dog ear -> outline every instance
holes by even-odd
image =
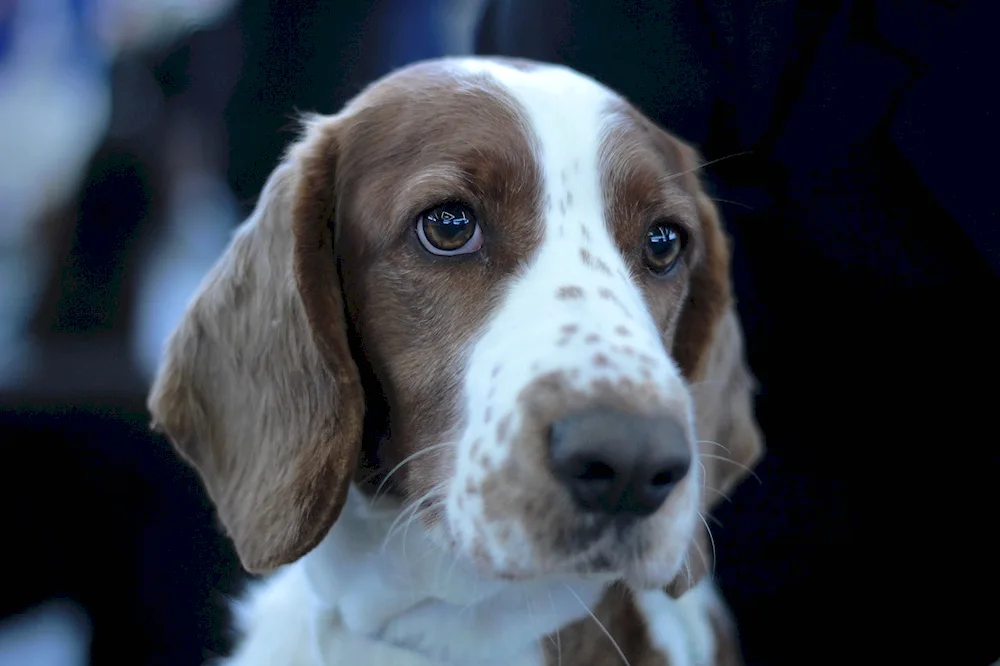
[[[715,327],[712,345],[703,365],[702,373],[691,386],[694,404],[700,468],[703,473],[703,491],[700,511],[704,517],[743,480],[750,474],[764,453],[764,440],[754,414],[753,404],[756,385],[745,360],[741,328],[734,308],[729,307]],[[687,565],[668,591],[674,596],[681,595],[714,569],[714,545],[705,524],[697,529],[694,541],[687,555]]]
[[[695,193],[698,216],[704,239],[704,257],[693,270],[688,294],[679,321],[673,349],[674,357],[689,383],[694,399],[701,461],[705,468],[705,486],[710,496],[704,503],[703,512],[709,511],[747,475],[763,454],[763,439],[754,416],[753,403],[756,385],[744,355],[743,332],[732,300],[728,240],[717,208],[705,191],[696,173],[702,163],[695,149],[670,136],[679,160],[681,173]]]
[[[682,174],[695,194],[699,219],[704,239],[704,256],[692,272],[688,295],[679,321],[673,349],[674,357],[689,383],[694,400],[700,464],[704,471],[704,490],[701,511],[704,516],[752,470],[764,452],[763,439],[754,415],[753,404],[755,383],[745,360],[742,330],[732,301],[728,242],[717,208],[705,192],[695,173],[701,164],[696,152],[684,143],[670,137],[678,156]],[[687,557],[687,566],[668,591],[678,597],[714,569],[712,541],[705,525],[698,530]]]
[[[729,308],[717,326],[714,343],[707,361],[703,378],[691,388],[694,398],[700,459],[704,467],[704,487],[706,494],[702,509],[706,513],[712,509],[750,474],[764,453],[763,437],[755,417],[753,407],[756,384],[745,360],[742,331],[734,308]]]
[[[256,209],[236,232],[228,248],[204,280],[179,325],[170,338],[148,401],[155,429],[165,433],[184,458],[197,470],[245,567],[250,572],[263,573],[302,557],[324,537],[344,506],[360,448],[364,401],[357,368],[349,350],[343,300],[333,249],[334,189],[337,154],[337,119],[310,121],[305,134],[269,178]]]
[[[705,192],[696,173],[702,162],[693,148],[668,135],[678,157],[680,175],[695,194],[696,205],[703,241],[703,255],[691,272],[688,292],[678,323],[673,345],[673,356],[684,376],[690,381],[695,381],[704,374],[704,366],[715,342],[716,327],[723,315],[732,305],[730,270],[730,254],[727,237],[723,228],[717,208]]]

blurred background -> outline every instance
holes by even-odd
[[[918,661],[985,666],[1000,657],[997,537],[1000,222],[995,201],[997,140],[995,4],[988,1],[592,0],[0,0],[0,666],[196,665],[229,649],[226,602],[246,581],[195,476],[149,428],[143,401],[162,346],[196,286],[250,207],[293,132],[296,111],[334,112],[366,83],[407,62],[445,54],[497,53],[570,64],[620,91],[661,124],[697,145],[712,164],[705,172],[734,239],[736,289],[752,367],[762,382],[758,411],[770,452],[758,471],[717,514],[718,577],[739,619],[747,661],[756,665]]]

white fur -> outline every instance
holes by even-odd
[[[648,368],[655,393],[692,423],[690,397],[611,235],[605,217],[599,154],[601,143],[617,117],[607,111],[613,94],[590,79],[558,66],[525,72],[480,60],[455,60],[453,66],[467,73],[488,74],[504,87],[528,121],[548,203],[541,245],[512,283],[486,328],[472,342],[464,378],[466,413],[457,440],[455,468],[445,498],[445,520],[432,531],[416,520],[400,531],[392,528],[401,517],[399,507],[378,508],[352,490],[344,511],[324,541],[309,555],[278,573],[250,595],[239,611],[245,637],[230,666],[318,666],[543,665],[541,642],[558,629],[585,617],[601,596],[608,579],[577,579],[547,575],[516,582],[502,581],[488,574],[507,568],[531,574],[537,560],[530,537],[517,519],[487,521],[480,496],[466,493],[467,484],[481,482],[489,469],[471,450],[477,439],[493,465],[500,465],[512,451],[511,438],[498,439],[496,419],[508,415],[512,435],[518,431],[517,395],[543,372],[576,370],[574,387],[587,392],[595,379],[630,379],[642,385]],[[638,571],[621,571],[617,575],[665,584],[679,572],[697,520],[698,477],[690,473],[654,520],[660,544]],[[657,641],[676,659],[671,666],[698,665],[706,641],[699,625],[682,620],[701,605],[701,596],[679,605],[661,592],[647,592],[640,597]],[[629,343],[650,357],[644,361],[622,354],[613,343],[618,326],[629,330]],[[476,545],[487,553],[487,571],[475,567],[469,554]],[[563,325],[580,327],[573,343],[557,346]],[[581,245],[608,269],[600,273],[580,259]],[[557,299],[557,291],[566,286],[581,288],[581,299]],[[592,362],[598,351],[614,361],[604,368]],[[484,426],[483,409],[496,409],[493,425]],[[611,290],[614,299],[597,297],[601,289]],[[503,541],[498,533],[505,527],[510,536]]]
[[[482,579],[468,566],[433,543],[419,522],[386,538],[399,509],[374,509],[368,500],[352,490],[342,516],[321,544],[305,558],[285,568],[257,587],[237,608],[238,628],[247,635],[229,664],[235,666],[281,663],[297,666],[401,666],[425,664],[541,665],[540,639],[582,616],[600,598],[603,582],[552,578],[517,583]]]
[[[488,73],[499,81],[528,118],[548,204],[544,217],[543,240],[535,256],[525,257],[523,274],[511,284],[500,307],[472,349],[464,381],[466,400],[466,427],[459,441],[455,474],[448,491],[446,507],[451,535],[467,551],[478,545],[485,549],[495,569],[530,573],[538,561],[523,526],[515,519],[485,521],[482,494],[466,492],[507,459],[519,430],[521,415],[516,407],[518,395],[538,377],[551,371],[575,372],[573,387],[585,393],[596,379],[617,380],[624,377],[642,385],[646,368],[665,403],[680,404],[690,427],[693,422],[690,399],[678,369],[661,343],[661,334],[647,310],[641,294],[611,236],[605,214],[600,155],[602,142],[620,116],[611,112],[614,95],[608,89],[570,69],[552,66],[525,72],[488,61],[460,61],[470,71]],[[667,583],[678,572],[697,521],[698,477],[690,473],[661,510],[657,527],[661,548],[632,574],[637,580]],[[628,330],[628,344],[643,351],[647,360],[623,354],[615,343],[624,341],[617,328]],[[580,251],[582,246],[608,269],[609,275],[584,264]],[[579,327],[567,345],[556,345],[566,324]],[[507,439],[498,439],[496,423],[499,418],[510,418]],[[581,298],[563,299],[556,297],[564,287],[580,288]],[[600,367],[593,360],[599,352],[612,362]],[[473,454],[477,441],[488,463]],[[494,418],[484,419],[484,410],[490,410]],[[500,532],[508,536],[501,544]]]
[[[352,492],[341,518],[317,550],[255,586],[235,608],[237,627],[243,636],[234,655],[223,662],[227,666],[423,666],[477,665],[488,666],[544,666],[540,641],[558,629],[587,615],[584,605],[591,607],[599,599],[603,586],[601,582],[549,579],[526,582],[504,582],[482,579],[432,543],[419,523],[385,541],[396,511],[375,510],[362,495]],[[721,604],[711,580],[705,579],[677,602],[659,590],[637,593],[637,607],[644,616],[653,643],[669,656],[671,666],[704,666],[716,650],[707,615]]]
[[[636,594],[636,604],[646,620],[650,641],[666,655],[671,666],[689,665],[694,666],[708,666],[713,663],[716,649],[714,633],[709,618],[712,614],[720,618],[726,617],[726,612],[714,584],[710,578],[705,578],[678,600],[671,599],[660,591],[644,591]]]

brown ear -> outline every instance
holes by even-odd
[[[689,382],[694,397],[699,444],[705,469],[708,497],[702,509],[707,512],[747,475],[763,453],[763,440],[752,411],[755,383],[744,357],[743,334],[732,299],[728,240],[717,209],[702,187],[696,173],[702,162],[692,147],[670,137],[680,161],[682,175],[688,179],[688,186],[695,191],[697,209],[704,239],[704,255],[692,272],[688,295],[678,323],[673,352],[676,361]]]
[[[754,415],[754,398],[756,383],[745,361],[742,331],[735,309],[730,307],[716,326],[715,340],[705,365],[704,375],[692,388],[695,404],[697,434],[699,438],[699,451],[704,470],[705,498],[701,510],[706,513],[713,508],[750,474],[764,453],[763,437]]]
[[[702,232],[704,247],[701,259],[691,272],[688,294],[680,318],[674,340],[673,356],[685,377],[690,381],[695,381],[704,373],[704,365],[713,344],[716,326],[732,303],[730,276],[730,255],[727,237],[721,223],[717,208],[704,191],[696,172],[701,167],[701,161],[696,152],[686,144],[669,137],[680,159],[681,176],[695,193],[697,211]]]
[[[745,361],[741,327],[735,309],[730,305],[716,325],[711,346],[702,366],[702,375],[690,385],[694,401],[700,465],[703,471],[703,491],[700,509],[704,522],[697,530],[694,542],[687,555],[687,565],[668,591],[674,596],[681,595],[714,569],[714,543],[708,532],[709,512],[743,480],[749,475],[764,453],[764,441],[753,410],[755,382]]]
[[[698,212],[705,239],[705,255],[692,273],[688,297],[679,322],[674,344],[674,356],[690,385],[694,400],[700,462],[704,470],[704,490],[701,513],[707,521],[709,511],[750,473],[764,452],[763,439],[754,416],[753,404],[755,383],[745,360],[741,327],[732,301],[729,270],[730,258],[727,239],[716,207],[693,175],[699,164],[696,153],[689,147],[674,140],[685,171],[692,176],[691,185],[696,191]],[[687,557],[687,566],[668,591],[678,597],[712,571],[714,547],[706,525],[701,525]]]
[[[256,209],[235,234],[227,250],[203,282],[176,331],[171,336],[148,402],[155,428],[165,433],[184,457],[197,469],[247,571],[262,573],[303,556],[325,536],[343,506],[359,452],[364,405],[357,369],[349,351],[342,295],[336,269],[330,226],[334,209],[334,172],[336,161],[336,120],[312,121],[305,136],[269,178]]]

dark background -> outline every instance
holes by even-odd
[[[49,599],[70,599],[88,618],[91,664],[194,664],[228,649],[225,602],[245,580],[194,475],[148,427],[144,402],[149,373],[130,350],[143,266],[168,216],[171,185],[192,162],[227,186],[239,215],[246,213],[290,137],[295,110],[334,111],[366,82],[410,60],[469,49],[564,62],[619,90],[664,126],[699,146],[712,165],[705,170],[735,243],[735,281],[751,364],[763,387],[756,405],[769,450],[757,473],[717,513],[718,576],[738,618],[749,665],[925,662],[985,666],[1000,657],[997,532],[1000,221],[997,216],[996,10],[991,2],[505,0],[489,3],[473,42],[476,3],[459,1],[245,0],[221,20],[158,48],[121,55],[112,65],[113,128],[92,160],[80,192],[38,221],[52,267],[24,334],[34,352],[0,382],[0,499],[2,530],[0,617],[19,614]],[[139,131],[113,131],[131,112],[147,119]]]

